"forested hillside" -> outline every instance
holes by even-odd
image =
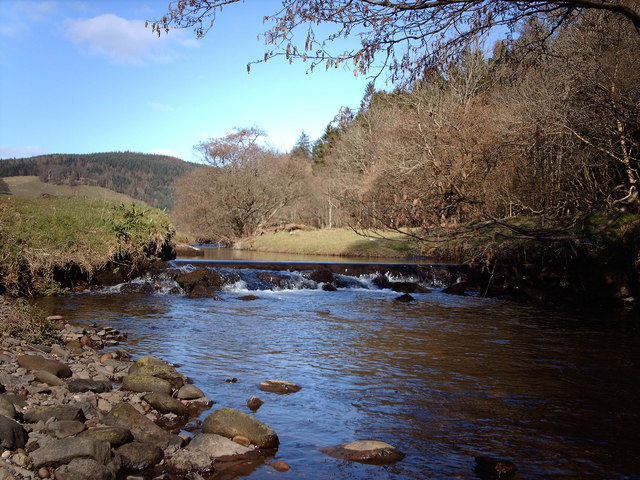
[[[55,154],[16,159],[0,160],[0,177],[23,176],[34,175],[49,183],[75,185],[95,185],[126,194],[156,207],[170,209],[173,204],[173,182],[195,168],[195,165],[170,156],[155,155],[131,152],[110,152],[108,153],[82,154]]]

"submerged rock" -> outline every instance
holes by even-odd
[[[325,453],[336,458],[371,464],[387,464],[394,463],[404,458],[404,454],[395,447],[384,442],[373,440],[364,440],[343,444],[338,446],[320,449]]]
[[[256,396],[251,396],[247,401],[247,407],[251,410],[255,412],[256,411],[262,406],[264,402],[258,397]]]
[[[414,302],[415,300],[415,298],[411,295],[407,293],[405,293],[405,294],[398,297],[394,298],[395,301],[402,303],[407,303]]]
[[[508,460],[486,456],[479,456],[475,458],[476,465],[474,470],[478,476],[484,480],[510,479],[513,478],[517,470],[517,468],[515,464]]]
[[[286,394],[298,392],[302,387],[299,386],[291,382],[278,380],[268,380],[260,383],[258,386],[259,389],[264,391],[281,394]]]

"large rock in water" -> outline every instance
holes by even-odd
[[[298,392],[301,388],[301,387],[291,382],[279,380],[268,380],[260,383],[258,387],[260,390],[274,393],[282,394],[286,394]]]
[[[1,447],[11,450],[19,448],[24,448],[27,440],[27,432],[19,423],[3,415],[0,415],[0,447]]]
[[[404,454],[395,447],[384,442],[373,440],[351,442],[334,447],[320,449],[325,453],[336,458],[371,464],[388,464],[396,462],[404,458]]]
[[[177,276],[175,280],[186,293],[190,293],[199,286],[207,289],[218,290],[225,284],[225,280],[221,275],[214,271],[207,268],[200,268],[191,272]]]
[[[17,357],[18,364],[22,367],[28,370],[33,371],[41,370],[52,374],[60,378],[68,378],[72,376],[72,373],[69,367],[65,364],[56,360],[48,359],[39,355],[22,355]]]
[[[250,415],[235,409],[229,408],[223,408],[215,411],[206,417],[203,424],[202,429],[204,433],[217,434],[231,439],[237,436],[242,436],[247,438],[254,445],[261,448],[276,448],[279,444],[279,439],[275,431],[271,428]]]
[[[135,392],[156,392],[170,395],[172,390],[171,385],[167,380],[149,375],[132,374],[125,376],[122,380],[122,389]]]
[[[181,438],[166,431],[157,425],[151,420],[136,410],[132,405],[125,403],[121,403],[114,406],[112,410],[104,416],[103,423],[109,426],[114,426],[126,428],[130,430],[135,440],[139,442],[150,443],[161,448],[165,448],[170,445],[175,446],[180,446],[182,442]]]

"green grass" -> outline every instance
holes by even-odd
[[[335,255],[361,257],[407,257],[420,255],[420,248],[417,243],[409,240],[406,236],[396,233],[386,234],[384,239],[377,236],[362,236],[349,229],[344,228],[340,229],[304,230],[295,230],[288,232],[279,232],[263,235],[244,242],[240,248],[257,251],[317,255]]]
[[[106,201],[112,201],[144,205],[144,202],[134,199],[130,196],[97,186],[79,185],[75,186],[63,185],[57,185],[43,182],[36,176],[17,176],[13,177],[4,177],[3,179],[9,187],[11,193],[14,197],[25,198],[36,198],[45,195],[60,197],[63,196],[75,196],[91,198]]]
[[[173,228],[167,214],[156,209],[130,204],[110,202],[81,197],[20,198],[1,196],[0,204],[0,291],[13,295],[49,294],[57,292],[58,286],[54,280],[55,273],[76,268],[89,277],[104,268],[108,263],[118,262],[128,266],[134,266],[150,256],[159,254],[164,244],[171,239]]]

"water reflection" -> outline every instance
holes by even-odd
[[[640,422],[638,413],[640,345],[637,329],[601,318],[468,297],[451,297],[438,292],[417,295],[415,304],[399,304],[392,299],[398,294],[386,291],[341,291],[329,293],[313,290],[258,293],[261,299],[248,303],[237,300],[237,294],[226,293],[221,301],[170,296],[79,295],[49,300],[46,308],[71,318],[125,329],[136,342],[130,349],[136,354],[155,354],[177,363],[219,406],[246,410],[245,401],[254,394],[266,401],[256,416],[277,430],[282,443],[276,458],[289,462],[296,479],[329,478],[366,479],[473,478],[473,457],[482,453],[508,457],[518,465],[520,479],[638,479]],[[396,445],[408,455],[401,463],[386,467],[347,463],[319,453],[318,448],[370,437]],[[284,379],[303,385],[302,391],[285,397],[257,391],[258,382],[269,379]],[[253,479],[273,478],[274,471],[263,464],[246,477]],[[228,377],[238,377],[239,383],[225,383]]]

